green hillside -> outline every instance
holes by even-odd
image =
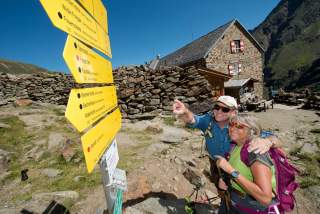
[[[302,88],[306,86],[313,88],[315,91],[320,89],[316,86],[320,83],[317,77],[317,71],[319,70],[320,48],[320,1],[308,0],[282,0],[261,24],[251,32],[257,40],[266,50],[265,57],[265,80],[268,86],[283,87],[292,90]]]
[[[37,74],[44,73],[48,73],[51,72],[45,69],[34,65],[17,62],[5,60],[1,60],[0,58],[0,73],[20,74]]]

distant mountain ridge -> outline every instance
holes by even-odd
[[[267,86],[283,87],[291,90],[307,86],[320,91],[320,4],[320,0],[282,0],[271,12],[265,20],[251,32],[256,39],[266,50],[265,57],[265,68],[264,73]]]
[[[17,75],[22,74],[33,74],[48,73],[52,73],[48,70],[34,65],[18,62],[13,61],[5,60],[0,59],[0,73],[4,73],[17,74]]]

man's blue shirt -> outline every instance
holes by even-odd
[[[207,114],[201,115],[202,116],[196,115],[194,116],[195,120],[195,124],[189,124],[189,127],[193,128],[197,128],[201,130],[205,135],[206,144],[207,150],[210,156],[214,159],[214,156],[217,155],[224,156],[228,153],[229,153],[231,148],[230,143],[231,142],[228,131],[228,126],[223,127],[222,129],[218,126],[217,122],[213,119],[212,114],[208,113]],[[206,131],[209,127],[208,131],[212,134],[207,133],[206,135]]]

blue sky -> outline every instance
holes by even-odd
[[[113,57],[111,61],[114,68],[122,65],[141,64],[152,59],[158,54],[164,56],[235,18],[239,20],[247,29],[252,29],[263,21],[280,0],[103,0],[108,12],[109,32]],[[1,29],[0,38],[0,59],[17,61],[34,64],[55,71],[69,72],[62,57],[62,53],[67,35],[53,26],[38,0],[1,0],[0,15],[0,23]]]

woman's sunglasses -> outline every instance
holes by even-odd
[[[241,129],[248,128],[248,126],[244,124],[237,122],[231,121],[233,122],[229,122],[229,127],[234,127],[238,129]]]
[[[230,112],[231,109],[226,107],[223,107],[218,105],[214,105],[213,109],[219,111],[221,108],[222,112],[226,113]]]

